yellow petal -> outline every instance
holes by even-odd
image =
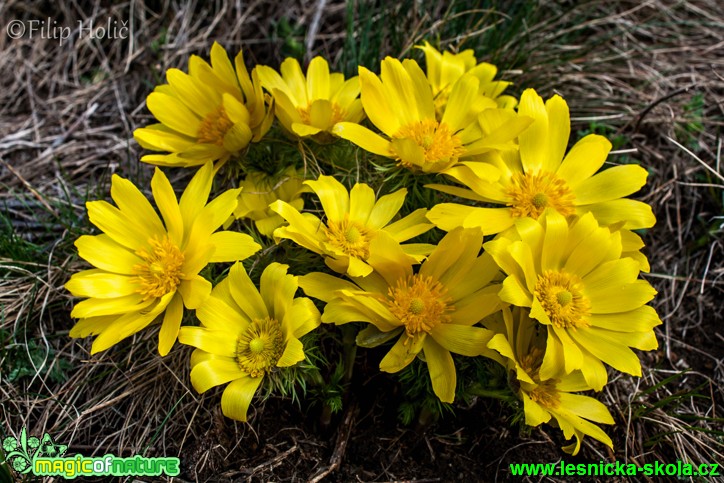
[[[316,193],[322,204],[325,214],[330,221],[337,222],[342,221],[344,217],[349,211],[349,195],[345,187],[332,176],[321,175],[316,181],[310,180],[303,182],[311,188]]]
[[[287,344],[282,354],[277,362],[277,367],[287,367],[292,366],[305,359],[305,354],[303,348],[303,344],[296,338],[290,338],[287,342]]]
[[[193,112],[203,118],[208,114],[213,112],[220,99],[219,95],[212,90],[208,90],[202,83],[197,85],[193,77],[177,69],[172,68],[166,71],[166,77],[175,94],[175,97]]]
[[[390,148],[390,142],[368,129],[358,124],[349,122],[338,122],[333,129],[333,133],[342,138],[348,140],[367,151],[381,156],[390,157],[394,156]]]
[[[91,270],[86,270],[73,274],[64,287],[72,294],[77,297],[112,298],[121,297],[133,294],[138,290],[139,286],[134,281],[133,277],[110,273],[103,270],[93,269]]]
[[[653,299],[657,292],[649,283],[643,280],[638,280],[633,283],[621,286],[621,285],[594,292],[590,291],[586,291],[591,303],[591,314],[605,314],[630,311],[637,309]]]
[[[311,102],[308,96],[305,77],[297,60],[293,58],[286,58],[282,63],[280,67],[281,74],[293,97],[292,99],[295,103],[295,105],[305,107]]]
[[[519,135],[520,155],[525,172],[534,172],[543,170],[548,166],[549,126],[548,114],[542,99],[533,89],[526,89],[522,94],[518,110],[519,115],[525,116],[534,119],[534,122],[523,132]]]
[[[520,394],[523,400],[524,404],[525,423],[530,426],[534,427],[547,422],[551,419],[551,414],[535,402],[522,390]]]
[[[182,280],[178,288],[178,290],[183,298],[184,305],[190,309],[196,309],[202,305],[211,292],[211,283],[201,276],[196,274],[194,277],[186,280]]]
[[[162,325],[159,334],[159,353],[162,357],[167,355],[173,346],[177,338],[183,315],[183,305],[180,295],[175,295],[166,308]]]
[[[403,333],[398,340],[380,362],[380,370],[384,372],[393,373],[399,372],[413,361],[420,350],[415,350],[415,345],[409,337]]]
[[[137,142],[145,149],[157,151],[181,152],[194,144],[194,139],[176,132],[170,129],[162,124],[158,123],[134,130],[133,135]]]
[[[313,330],[321,324],[321,315],[319,311],[311,300],[307,298],[300,297],[293,300],[291,307],[287,309],[285,316],[282,322],[283,326],[291,328],[291,335],[295,338],[300,338]]]
[[[368,226],[375,229],[380,229],[386,226],[394,217],[401,208],[406,197],[407,191],[404,187],[392,193],[379,198],[369,213],[369,218],[367,222]]]
[[[134,251],[146,246],[149,236],[140,228],[136,222],[118,209],[105,201],[91,201],[86,203],[89,218],[92,223],[116,242]]]
[[[134,266],[143,262],[141,258],[136,255],[125,247],[117,243],[109,236],[105,234],[95,236],[85,235],[78,238],[74,244],[78,250],[79,256],[94,266],[114,273],[131,275],[135,274]]]
[[[310,102],[313,102],[318,99],[330,99],[330,80],[329,67],[327,62],[324,58],[317,56],[310,61],[307,71],[307,77],[306,81],[307,85],[307,90]]]
[[[549,126],[549,130],[548,151],[546,159],[547,162],[542,166],[544,170],[550,172],[556,172],[562,161],[567,147],[570,134],[570,121],[569,110],[566,102],[559,95],[555,95],[545,103]]]
[[[630,229],[650,228],[655,224],[656,220],[650,205],[639,201],[627,199],[618,199],[584,206],[577,207],[577,212],[581,214],[591,212],[598,221],[600,225],[606,226],[625,221],[625,228]]]
[[[386,222],[379,226],[368,224],[368,220],[371,216],[375,207],[375,192],[366,184],[355,184],[350,192],[349,217],[350,221],[357,222],[363,225],[367,225],[373,228],[380,228],[386,224]]]
[[[455,397],[456,379],[456,373],[454,363],[450,352],[439,344],[431,337],[426,337],[423,348],[424,355],[426,360],[434,392],[442,402],[448,403],[452,403]]]
[[[235,358],[237,349],[237,340],[228,330],[213,330],[201,327],[184,326],[179,330],[178,339],[181,343],[193,346],[206,352],[230,358]]]
[[[625,345],[617,343],[599,334],[594,334],[592,331],[585,328],[579,328],[577,331],[570,331],[571,337],[579,344],[596,357],[618,370],[636,376],[641,376],[641,365],[639,360],[635,353]]]
[[[646,170],[639,166],[635,165],[624,165],[610,168],[578,184],[575,189],[575,205],[584,205],[608,201],[627,196],[637,191],[645,185],[648,174]]]
[[[247,376],[240,369],[233,358],[227,357],[204,360],[194,365],[190,374],[190,378],[195,390],[201,394],[216,386],[224,384]]]
[[[386,89],[383,87],[382,82],[377,76],[360,65],[359,70],[359,74],[361,93],[361,100],[366,114],[372,123],[380,130],[388,136],[392,136],[397,133],[402,125],[398,116],[398,110],[392,104],[392,100],[388,99],[386,95]]]
[[[157,214],[149,202],[133,183],[115,174],[112,176],[111,195],[117,206],[126,216],[133,217],[136,223],[142,227],[142,231],[146,232],[149,237],[165,234],[165,230]]]
[[[266,266],[261,276],[260,283],[260,294],[269,312],[269,316],[279,321],[284,320],[287,309],[291,307],[293,299],[298,287],[297,278],[287,273],[288,266],[274,262]]]
[[[215,249],[213,256],[210,261],[213,263],[224,262],[233,262],[246,259],[261,249],[261,245],[255,242],[249,235],[231,231],[220,231],[210,235],[210,243],[214,245]]]
[[[240,421],[246,421],[248,408],[262,380],[262,377],[242,377],[231,382],[223,392],[221,401],[222,413],[227,417]]]
[[[412,213],[399,220],[384,227],[383,230],[387,233],[391,235],[394,240],[401,242],[411,239],[434,228],[434,224],[428,223],[427,216],[427,211],[424,207],[416,210]],[[408,251],[410,244],[403,247],[406,253],[413,253]],[[387,196],[395,196],[399,191],[397,192]],[[380,222],[386,218],[382,215]],[[380,201],[385,198],[383,196]]]
[[[319,272],[313,272],[298,278],[299,285],[306,295],[328,302],[332,300],[338,290],[344,290],[353,291],[358,290],[358,287],[350,282],[337,277]]]
[[[196,311],[196,316],[201,322],[202,326],[214,330],[226,330],[231,333],[239,334],[245,331],[251,321],[246,315],[239,311],[234,309],[222,299],[218,297],[218,284],[211,296],[207,298],[201,306]],[[231,305],[235,305],[232,299]]]
[[[183,220],[177,199],[172,187],[169,181],[165,175],[160,169],[156,168],[151,184],[154,199],[164,220],[169,237],[177,246],[182,244],[184,233],[184,229]]]
[[[180,208],[185,227],[190,227],[192,223],[207,202],[211,188],[213,177],[213,167],[212,163],[207,163],[199,169],[188,184],[181,197],[179,203]]]
[[[241,263],[237,262],[231,267],[229,275],[229,288],[233,299],[250,320],[259,319],[263,319],[269,316],[268,310],[261,296],[253,283],[248,276]]]
[[[482,328],[451,324],[439,324],[431,330],[430,334],[439,345],[443,348],[451,352],[471,357],[481,355],[487,349],[487,344],[493,336],[493,332]]]
[[[201,124],[200,118],[195,115],[185,105],[175,98],[169,95],[158,92],[152,92],[147,98],[146,103],[148,108],[159,121],[170,128],[178,132],[196,138]]]
[[[578,184],[594,175],[602,166],[612,146],[610,142],[604,137],[599,135],[591,134],[586,136],[575,144],[564,159],[556,174],[566,180],[570,187],[575,188]]]

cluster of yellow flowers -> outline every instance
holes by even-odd
[[[652,227],[656,221],[648,204],[624,198],[644,186],[648,172],[634,164],[601,169],[612,146],[603,136],[586,135],[566,153],[571,124],[567,104],[558,94],[545,102],[532,88],[524,91],[520,99],[502,94],[510,82],[496,80],[495,66],[477,62],[472,51],[441,53],[425,42],[426,72],[413,60],[383,59],[379,76],[362,67],[353,79],[331,72],[323,57],[313,58],[305,75],[295,59],[285,59],[279,71],[258,65],[249,73],[240,52],[233,63],[218,43],[211,48],[211,64],[193,55],[187,73],[169,68],[166,81],[147,97],[147,106],[159,123],[135,130],[134,137],[143,148],[163,153],[144,155],[142,162],[171,167],[200,167],[178,200],[164,172],[157,168],[150,186],[159,214],[131,182],[114,175],[110,193],[117,206],[99,200],[87,203],[90,221],[104,233],[77,239],[78,254],[95,268],[74,274],[65,286],[74,296],[87,298],[76,304],[71,316],[80,319],[70,333],[73,338],[96,335],[91,352],[103,351],[160,319],[159,353],[166,356],[176,340],[196,348],[191,356],[191,382],[198,392],[227,383],[220,403],[224,415],[245,422],[250,403],[265,374],[306,359],[301,337],[324,324],[367,323],[355,340],[363,348],[390,343],[379,370],[395,374],[419,357],[427,366],[434,395],[451,404],[457,391],[454,355],[491,358],[509,371],[511,388],[522,401],[527,425],[548,422],[561,428],[566,439],[576,439],[566,450],[576,455],[586,434],[612,447],[611,439],[594,423],[614,424],[608,409],[592,397],[575,393],[602,389],[607,382],[607,366],[640,377],[641,364],[632,349],[651,350],[658,347],[653,328],[662,322],[649,303],[657,292],[638,273],[649,269],[641,238],[632,230]],[[276,117],[286,136],[314,144],[351,143],[416,174],[438,177],[443,183],[424,185],[456,203],[440,203],[399,216],[408,192],[404,188],[382,196],[364,182],[347,189],[335,176],[320,175],[312,180],[291,160],[278,183],[255,171],[207,204],[214,176],[231,158],[243,161],[253,143],[263,142]],[[291,276],[286,265],[271,263],[264,269],[257,289],[240,262],[262,248],[250,235],[228,230],[235,218],[253,220],[260,234],[319,254],[329,270]],[[213,287],[200,273],[208,263],[235,262],[225,278]],[[447,233],[437,245],[407,242],[436,227]],[[324,212],[322,218],[304,209],[303,193],[316,196]],[[200,325],[181,326],[185,308],[194,310]],[[299,288],[323,308],[323,314],[309,297],[295,297]]]

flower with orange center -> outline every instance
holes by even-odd
[[[345,273],[353,277],[369,275],[373,268],[366,262],[373,253],[371,242],[382,233],[392,237],[395,243],[404,242],[429,230],[433,226],[424,222],[427,209],[420,209],[397,221],[390,223],[401,208],[407,193],[406,188],[376,199],[374,191],[367,184],[357,184],[349,191],[333,177],[322,175],[317,179],[303,182],[318,196],[326,217],[326,224],[310,213],[301,214],[295,207],[281,200],[271,204],[270,208],[290,224],[275,230],[274,237],[278,240],[286,238],[324,257],[327,265],[338,273]],[[403,248],[406,258],[413,261],[422,259],[432,247],[425,244],[404,244]]]
[[[651,350],[658,346],[653,328],[661,322],[655,310],[646,304],[657,293],[647,281],[637,279],[640,269],[637,261],[622,257],[622,233],[599,226],[591,213],[583,215],[571,224],[560,214],[550,208],[537,220],[523,218],[517,221],[515,238],[500,237],[484,246],[507,275],[499,294],[502,301],[517,306],[530,308],[530,316],[547,327],[547,346],[540,370],[541,381],[580,369],[589,386],[599,391],[607,381],[606,363],[623,372],[641,376],[641,366],[637,355],[630,349]]]
[[[467,188],[438,184],[426,185],[431,188],[482,203],[504,205],[506,207],[481,207],[442,202],[431,209],[427,217],[441,229],[450,230],[458,226],[481,227],[487,235],[502,232],[513,226],[516,219],[527,218],[537,219],[549,207],[566,217],[591,212],[602,226],[617,226],[629,230],[654,226],[655,219],[650,206],[642,202],[624,198],[640,189],[646,183],[647,171],[640,166],[631,164],[612,167],[598,173],[611,149],[611,143],[602,136],[591,134],[578,141],[564,157],[570,134],[570,122],[568,106],[562,98],[555,95],[544,104],[542,98],[531,88],[522,94],[518,113],[535,121],[519,135],[519,151],[511,150],[485,153],[478,158],[476,163],[465,163],[445,172],[448,176]],[[625,236],[632,247],[641,241],[634,233]]]
[[[207,300],[196,312],[201,323],[200,327],[182,327],[179,336],[179,342],[196,347],[191,356],[191,383],[200,394],[214,387],[227,383],[221,398],[221,408],[224,415],[235,420],[246,421],[249,406],[260,385],[268,374],[295,365],[305,359],[304,348],[300,338],[320,325],[320,313],[311,300],[303,297],[294,298],[298,285],[298,278],[287,273],[288,266],[274,262],[267,266],[262,273],[258,290],[239,262],[230,269],[229,275],[216,286]]]
[[[387,139],[358,124],[342,122],[335,126],[334,133],[356,144],[369,152],[397,160],[399,164],[416,172],[433,173],[444,172],[457,164],[459,159],[476,156],[486,152],[501,149],[515,149],[514,138],[530,123],[530,119],[517,116],[512,110],[493,109],[484,101],[491,101],[478,94],[480,81],[472,75],[463,75],[450,88],[449,99],[441,116],[436,116],[435,104],[431,87],[419,66],[414,60],[407,59],[402,61],[388,57],[381,64],[380,78],[363,67],[359,68],[361,88],[361,100],[367,115],[374,125],[386,135]]]
[[[218,160],[223,163],[232,156],[236,156],[251,142],[258,142],[269,129],[273,120],[272,111],[266,109],[262,88],[255,68],[249,76],[241,51],[237,56],[233,67],[225,51],[216,41],[211,48],[211,66],[198,56],[192,56],[189,60],[188,74],[176,69],[169,69],[166,74],[168,84],[157,86],[147,99],[147,107],[160,123],[134,130],[134,137],[143,148],[155,151],[164,151],[170,154],[151,154],[143,156],[141,160],[148,163],[165,166],[196,166]]]
[[[567,452],[575,455],[579,452],[583,435],[588,435],[612,448],[612,440],[594,423],[615,424],[607,408],[600,402],[588,396],[571,393],[591,390],[580,370],[569,374],[559,373],[552,378],[541,379],[540,370],[546,351],[546,330],[528,316],[528,309],[503,307],[502,318],[496,315],[485,320],[483,325],[496,332],[487,345],[503,357],[495,359],[510,371],[513,390],[523,403],[526,424],[536,426],[554,419],[562,430],[566,439],[576,438],[575,442],[563,448]]]
[[[451,352],[467,356],[476,356],[489,352],[485,346],[493,333],[474,325],[499,309],[498,286],[490,284],[499,272],[489,254],[479,255],[483,238],[480,230],[459,230],[448,233],[421,265],[417,273],[413,273],[412,264],[404,261],[404,252],[389,237],[379,236],[371,242],[371,255],[367,262],[376,270],[368,276],[355,278],[350,282],[323,273],[314,273],[300,277],[300,286],[306,294],[327,302],[321,322],[340,324],[352,322],[366,322],[371,324],[357,335],[357,344],[364,347],[374,347],[396,338],[396,342],[380,363],[380,370],[387,372],[399,372],[423,352],[429,372],[434,392],[444,402],[452,402],[455,394],[456,374]]]
[[[118,208],[104,201],[87,202],[89,218],[103,233],[95,236],[81,236],[75,243],[81,257],[96,268],[73,274],[65,286],[75,297],[88,297],[75,305],[71,315],[80,319],[70,332],[71,337],[99,336],[93,342],[91,353],[102,351],[141,330],[163,315],[159,339],[159,354],[166,355],[175,342],[183,314],[183,308],[196,309],[211,292],[211,284],[198,273],[209,263],[242,260],[262,248],[245,234],[217,230],[235,208],[239,190],[227,191],[207,204],[213,177],[213,164],[207,163],[194,176],[179,201],[165,175],[157,168],[151,183],[153,195],[162,217],[163,222],[141,192],[129,181],[114,175],[112,180],[111,195]]]
[[[281,65],[281,75],[269,66],[258,66],[259,77],[264,88],[274,96],[276,115],[286,130],[299,137],[311,136],[318,141],[330,141],[333,127],[338,122],[358,123],[365,117],[359,97],[360,90],[358,77],[353,77],[345,81],[343,73],[330,73],[327,61],[321,57],[314,57],[308,66],[306,79],[297,60],[293,58],[286,58]]]

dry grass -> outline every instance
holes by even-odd
[[[615,415],[615,455],[600,453],[602,446],[586,444],[586,460],[612,457],[638,463],[661,461],[724,462],[722,424],[724,397],[724,228],[724,169],[721,165],[724,84],[721,33],[724,20],[716,0],[576,3],[576,8],[555,5],[508,37],[490,35],[516,18],[511,9],[444,19],[444,7],[406,9],[404,1],[383,11],[369,7],[370,19],[358,12],[354,39],[347,38],[347,6],[333,2],[229,2],[141,2],[133,0],[109,7],[100,1],[33,4],[11,1],[0,5],[0,24],[4,27],[13,19],[52,18],[65,25],[131,19],[129,40],[96,40],[12,39],[0,34],[0,203],[3,207],[0,231],[0,403],[1,435],[15,434],[26,424],[32,434],[47,432],[84,454],[180,455],[188,479],[305,479],[324,471],[333,455],[335,438],[293,421],[300,415],[272,398],[251,427],[221,418],[215,403],[219,393],[199,396],[189,386],[186,349],[177,347],[167,359],[155,356],[156,331],[148,331],[106,353],[89,357],[90,342],[69,340],[71,298],[61,287],[71,273],[84,265],[73,256],[72,241],[91,228],[84,216],[84,200],[105,198],[111,173],[119,172],[146,187],[151,168],[138,164],[140,149],[132,140],[132,130],[150,121],[143,100],[169,67],[184,67],[189,54],[206,55],[213,39],[235,52],[244,44],[247,61],[277,65],[282,56],[302,46],[343,66],[350,64],[349,42],[362,44],[367,36],[380,40],[373,57],[402,54],[422,38],[441,37],[442,45],[480,47],[481,38],[497,42],[494,55],[519,94],[524,87],[535,87],[544,97],[558,91],[570,102],[575,130],[605,133],[617,144],[611,163],[638,161],[650,171],[649,183],[640,198],[653,205],[658,225],[644,235],[653,269],[646,277],[659,291],[655,305],[665,325],[657,329],[660,350],[642,354],[644,377],[617,376],[601,396]],[[499,407],[480,401],[477,410],[496,424],[458,449],[454,435],[424,437],[434,461],[433,446],[457,452],[504,479],[508,462],[553,462],[559,454],[546,429],[522,439],[504,424]],[[380,440],[378,452],[366,453],[351,446],[376,440],[362,438],[377,418],[357,414],[348,450],[368,455],[366,463],[351,456],[337,469],[337,478],[368,480],[435,477],[415,470],[405,455],[382,456],[382,447],[392,452],[398,440]],[[444,26],[470,17],[467,29],[452,36]],[[270,419],[283,419],[287,424],[265,427]],[[365,24],[380,32],[365,31]],[[397,31],[384,20],[397,23]]]

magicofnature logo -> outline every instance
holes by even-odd
[[[138,455],[126,458],[116,456],[112,454],[106,454],[101,457],[89,457],[79,454],[70,457],[65,456],[68,446],[56,443],[47,432],[40,438],[33,436],[28,436],[26,428],[22,428],[19,438],[11,436],[2,439],[2,445],[5,456],[5,463],[14,471],[20,474],[26,474],[30,473],[37,476],[58,476],[68,479],[73,479],[79,476],[159,476],[164,474],[170,476],[177,476],[180,472],[179,468],[180,462],[178,457],[145,457]]]

